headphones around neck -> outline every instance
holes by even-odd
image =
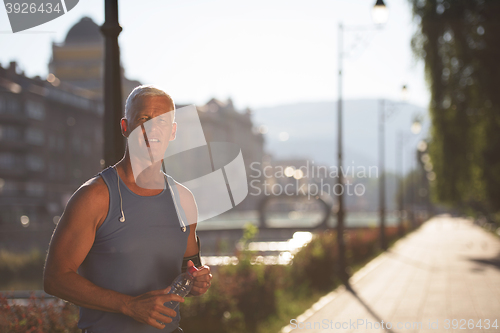
[[[178,209],[174,195],[174,194],[170,185],[167,184],[169,180],[166,174],[164,172],[164,176],[167,182],[166,186],[168,186],[170,190],[172,197],[175,209],[180,222],[182,225],[181,230],[185,233],[187,229],[183,219],[180,214]],[[123,208],[123,202],[120,187],[120,177],[117,170],[115,166],[113,166],[117,174],[118,183],[117,181],[119,195],[120,197],[120,206],[121,216],[119,220],[121,223],[125,222],[125,218]]]
[[[120,187],[120,177],[117,170],[115,166],[113,166],[117,174],[118,182],[117,181],[119,195],[120,197],[120,205],[121,215],[122,215],[119,220],[121,222],[125,222],[125,218],[123,210],[123,205],[121,192]]]

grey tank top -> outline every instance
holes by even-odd
[[[178,191],[170,175],[166,187],[160,194],[153,196],[141,196],[132,192],[120,178],[120,184],[125,222],[120,222],[121,216],[117,174],[115,168],[109,167],[99,174],[106,183],[109,193],[109,204],[108,213],[101,227],[97,230],[94,243],[78,270],[79,274],[98,286],[132,296],[136,296],[150,291],[167,288],[181,272],[182,261],[186,248],[190,228],[187,222],[183,232],[180,220],[186,221],[184,212],[180,204]],[[180,319],[179,310],[172,321],[162,330],[140,323],[125,315],[80,307],[80,319],[78,323],[79,328],[88,330],[93,333],[141,333],[172,332],[178,327]],[[177,205],[173,203],[172,191],[176,200]]]

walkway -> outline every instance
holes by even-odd
[[[445,217],[436,217],[422,225],[419,229],[400,240],[387,252],[376,258],[351,278],[352,292],[342,287],[325,296],[309,310],[283,329],[281,333],[292,332],[322,333],[327,332],[432,332],[500,332],[500,240],[464,219]],[[387,327],[387,321],[391,324],[392,328]],[[379,325],[383,321],[383,328]]]

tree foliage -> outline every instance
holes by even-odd
[[[419,26],[412,40],[412,47],[415,55],[424,60],[427,80],[431,93],[430,111],[432,122],[430,151],[435,172],[437,176],[433,189],[439,201],[462,207],[469,207],[484,213],[500,213],[500,18],[500,0],[409,0],[413,9],[414,19]]]

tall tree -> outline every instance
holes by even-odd
[[[436,177],[433,190],[439,201],[463,207],[469,207],[487,214],[500,213],[500,0],[409,0],[412,6],[414,17],[419,26],[412,40],[414,54],[425,61],[426,79],[431,91],[430,111],[432,122],[430,151]]]

